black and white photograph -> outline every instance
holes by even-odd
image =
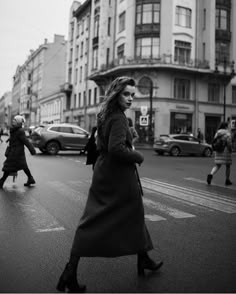
[[[236,64],[236,0],[0,0],[0,32],[1,36],[0,71],[0,293],[236,293]]]

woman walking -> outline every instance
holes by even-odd
[[[207,183],[210,185],[213,178],[213,175],[217,173],[223,164],[224,165],[226,166],[225,175],[225,185],[232,185],[232,183],[230,180],[230,169],[232,162],[232,139],[230,131],[228,129],[228,123],[226,122],[222,122],[219,127],[219,128],[214,137],[214,139],[222,140],[223,145],[224,147],[223,151],[215,151],[215,165],[212,169],[210,173],[207,177]]]
[[[24,121],[24,117],[18,115],[13,118],[12,125],[10,131],[9,146],[7,150],[6,159],[3,165],[2,171],[4,172],[2,177],[0,180],[0,189],[4,188],[3,187],[4,183],[10,174],[15,173],[20,170],[24,171],[28,178],[27,182],[23,185],[28,186],[36,183],[28,167],[26,160],[24,146],[26,146],[29,150],[32,155],[36,154],[35,148],[33,146],[26,137],[25,133],[22,127]]]
[[[114,257],[137,254],[137,267],[139,275],[143,275],[145,269],[154,271],[158,269],[162,266],[163,262],[156,263],[148,256],[148,251],[153,249],[153,245],[144,221],[144,209],[142,200],[141,189],[137,177],[136,164],[140,165],[143,161],[143,155],[139,152],[132,149],[132,138],[124,111],[131,107],[135,92],[135,84],[134,80],[128,77],[121,77],[114,80],[109,87],[105,100],[98,115],[98,131],[97,140],[99,155],[95,165],[92,181],[85,209],[75,234],[69,261],[66,266],[59,280],[57,287],[58,291],[83,292],[87,288],[83,285],[79,285],[76,278],[77,274],[76,271],[80,257]]]

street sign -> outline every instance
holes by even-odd
[[[148,107],[146,105],[142,105],[141,108],[141,112],[142,116],[146,116],[148,111]]]
[[[148,126],[149,120],[147,115],[143,116],[145,115],[141,116],[140,117],[139,123],[140,121],[140,126]]]

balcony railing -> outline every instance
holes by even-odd
[[[170,55],[164,54],[158,58],[142,57],[144,58],[133,58],[125,57],[117,59],[110,63],[101,65],[99,72],[100,71],[101,72],[113,69],[116,67],[120,67],[135,66],[145,65],[150,66],[150,65],[157,66],[163,66],[167,65],[181,67],[185,67],[195,69],[193,68],[202,69],[210,69],[208,60],[192,59],[185,60],[180,58],[176,60],[173,55]]]
[[[67,93],[71,93],[73,88],[73,85],[67,82],[68,83],[65,83],[62,85],[60,87],[61,92]]]

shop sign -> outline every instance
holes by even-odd
[[[140,116],[139,120],[140,124],[140,126],[148,126],[148,124],[149,120],[147,115],[143,116],[145,115],[141,116]]]

